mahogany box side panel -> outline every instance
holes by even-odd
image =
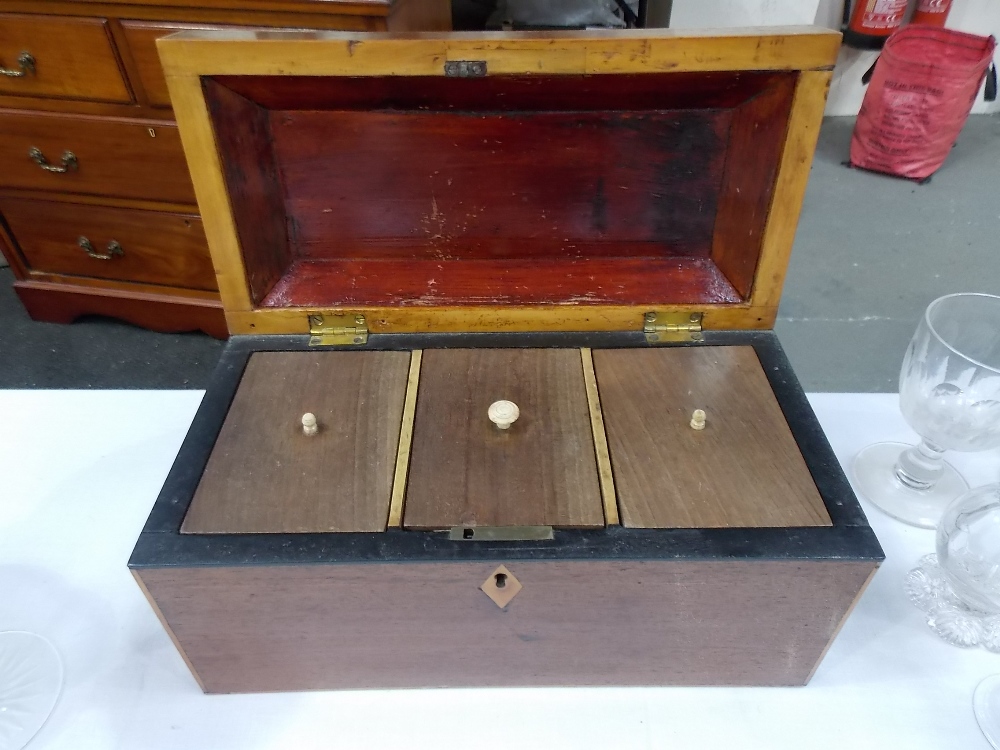
[[[205,690],[211,693],[333,689],[490,686],[721,685],[804,685],[877,565],[876,561],[513,561],[505,564],[524,588],[502,610],[478,588],[498,566],[490,561],[451,563],[152,568],[135,571]]]
[[[213,115],[218,148],[230,156],[224,163],[231,207],[237,222],[249,290],[255,302],[260,302],[272,288],[290,262],[289,241],[282,198],[283,190],[273,152],[270,123],[266,109],[208,79],[202,82],[207,103]]]
[[[787,136],[793,98],[798,76],[784,76],[773,80],[770,86],[735,109],[730,125],[725,173],[720,193],[712,246],[712,258],[717,266],[742,297],[748,298],[751,294],[763,243],[764,232],[771,208],[782,150]]]

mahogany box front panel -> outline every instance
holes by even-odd
[[[497,568],[496,561],[396,564],[199,567],[147,569],[135,571],[204,690],[214,693],[369,688],[675,685],[802,685],[807,680],[875,566],[871,561],[604,561],[508,561],[505,565],[523,587],[505,608],[500,608],[478,588]]]

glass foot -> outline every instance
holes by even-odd
[[[911,602],[927,614],[927,625],[941,638],[952,645],[966,648],[980,646],[1000,654],[1000,616],[973,609],[964,604],[954,592],[944,572],[939,566],[936,555],[930,554],[920,559],[917,567],[909,572],[903,585]]]
[[[973,699],[974,712],[978,723],[983,733],[995,750],[1000,750],[1000,675],[993,675],[984,679],[976,688]]]
[[[54,646],[43,637],[32,633],[11,631],[0,633],[0,749],[5,750],[22,750],[41,728],[54,707],[62,686],[63,673],[62,662]]]
[[[913,446],[903,443],[885,442],[868,446],[855,457],[852,467],[854,483],[859,492],[870,502],[887,514],[907,524],[930,529],[935,528],[947,505],[953,500],[968,491],[969,486],[954,468],[943,461],[943,474],[934,486],[926,490],[916,490],[906,486],[895,477],[895,466],[902,452]]]

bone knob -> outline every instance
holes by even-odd
[[[499,429],[504,430],[508,429],[519,417],[519,408],[515,403],[505,400],[495,401],[489,408],[488,413],[489,418]]]
[[[307,436],[312,436],[317,434],[318,430],[318,425],[316,417],[313,413],[304,413],[301,419],[303,433]]]
[[[704,430],[706,425],[706,414],[704,410],[696,409],[691,416],[690,427],[695,430]]]

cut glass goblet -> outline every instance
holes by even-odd
[[[900,408],[909,425],[923,438],[917,447],[899,443],[878,443],[861,450],[853,464],[854,485],[865,498],[887,514],[906,523],[925,528],[935,528],[947,504],[969,489],[965,481],[942,457],[945,451],[981,451],[1000,446],[1000,296],[968,293],[944,296],[929,304],[904,357],[900,375]]]

